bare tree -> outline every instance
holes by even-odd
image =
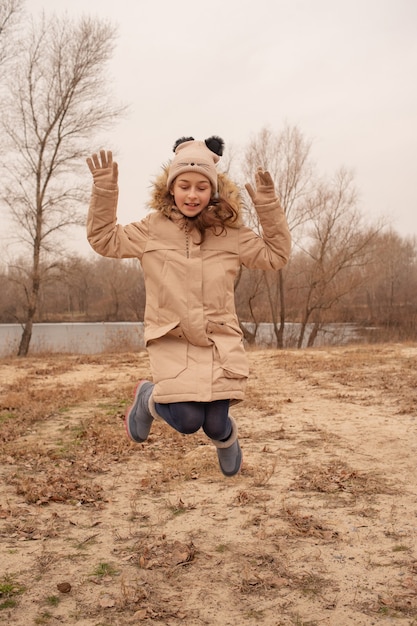
[[[131,299],[135,289],[135,284],[139,274],[138,267],[138,263],[133,260],[128,261],[117,259],[112,259],[100,257],[96,262],[96,267],[99,278],[99,283],[101,294],[101,317],[106,321],[116,321],[120,319],[126,319],[126,310],[130,309]]]
[[[263,128],[260,132],[249,144],[245,152],[243,167],[243,173],[246,179],[253,183],[255,173],[258,168],[266,169],[271,173],[294,240],[301,231],[303,226],[308,218],[307,205],[307,200],[312,191],[314,170],[310,157],[311,143],[306,140],[298,128],[286,125],[281,132],[274,134],[269,128]],[[282,348],[284,344],[284,335],[286,316],[285,283],[285,268],[273,275],[269,272],[264,274],[265,290],[270,308],[271,316],[278,347]],[[246,218],[251,227],[260,232],[260,226],[258,217],[252,207],[248,207]]]
[[[13,284],[10,280],[9,273],[7,268],[1,267],[0,272],[0,323],[10,323],[15,318],[18,298]]]
[[[238,274],[235,284],[235,300],[240,322],[240,326],[246,342],[251,345],[255,344],[259,325],[262,319],[258,312],[258,306],[256,306],[263,293],[264,273],[260,270],[251,270],[241,267]],[[249,322],[249,325],[242,322]]]
[[[21,17],[24,0],[0,0],[0,68],[3,68],[12,57],[15,51],[15,41],[13,35]]]
[[[60,276],[61,290],[64,291],[66,299],[66,312],[71,319],[79,317],[83,319],[88,319],[90,299],[94,300],[95,294],[95,284],[97,280],[96,262],[77,255],[72,255],[62,264]]]
[[[404,334],[410,336],[415,333],[415,325],[417,306],[417,242],[415,238],[403,238],[391,229],[380,234],[373,243],[373,262],[367,270],[366,297],[369,315],[372,321],[377,320],[377,323],[389,329],[398,328]],[[408,333],[414,329],[414,333]]]
[[[48,19],[44,15],[37,22],[32,21],[21,45],[22,53],[17,59],[8,87],[7,109],[1,121],[3,130],[8,140],[8,158],[3,167],[3,200],[7,205],[14,223],[17,241],[31,256],[30,270],[24,284],[26,304],[22,335],[18,351],[20,357],[28,353],[41,285],[62,256],[63,245],[59,237],[67,227],[83,224],[84,219],[80,211],[80,202],[86,202],[86,189],[80,183],[77,174],[84,165],[87,141],[93,134],[108,128],[123,113],[123,107],[113,105],[108,97],[107,66],[113,52],[116,30],[109,22],[84,17],[76,21],[54,16]]]
[[[303,297],[301,328],[297,346],[302,348],[308,323],[313,321],[313,327],[307,341],[307,346],[312,346],[322,325],[324,312],[328,311],[345,296],[355,290],[363,280],[363,273],[351,271],[364,266],[371,260],[372,242],[380,230],[380,226],[372,227],[365,227],[356,203],[356,190],[354,186],[352,174],[342,168],[330,183],[322,182],[309,202],[310,228],[304,243],[300,247],[303,251],[302,284],[298,290]]]

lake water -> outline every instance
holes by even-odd
[[[144,348],[143,324],[139,322],[120,322],[110,323],[47,323],[34,325],[30,349],[30,354],[45,352],[82,354],[95,354],[106,352],[136,351]],[[360,340],[357,327],[350,324],[328,324],[319,334],[314,345],[338,345]],[[0,324],[0,356],[16,355],[22,333],[22,327],[17,324]],[[256,340],[256,346],[261,347],[268,347],[276,345],[272,324],[259,324]],[[294,346],[300,329],[300,325],[287,323],[286,328],[286,345]],[[248,329],[252,326],[247,324]]]

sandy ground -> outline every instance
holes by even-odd
[[[84,626],[117,626],[135,624],[235,626],[240,625],[417,625],[417,346],[396,344],[293,351],[258,350],[249,352],[252,373],[245,401],[232,410],[239,424],[244,463],[241,475],[227,479],[218,470],[215,450],[202,433],[183,436],[156,421],[146,444],[132,444],[125,436],[123,417],[137,379],[150,376],[147,353],[91,356],[50,356],[0,360],[1,485],[0,490],[0,623],[17,626],[69,624]]]

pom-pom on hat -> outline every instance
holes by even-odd
[[[191,137],[182,137],[175,142],[173,149],[175,156],[170,164],[169,169],[167,183],[168,190],[175,178],[180,174],[186,172],[197,172],[206,176],[210,181],[214,192],[217,192],[217,175],[216,164],[219,160],[223,152],[224,142],[220,137],[213,136],[203,141],[198,141]]]

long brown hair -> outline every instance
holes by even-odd
[[[211,230],[218,237],[226,231],[226,224],[233,224],[237,221],[239,216],[238,211],[225,199],[221,197],[217,198],[212,198],[208,206],[196,216],[192,218],[186,218],[190,227],[197,230],[200,236],[199,246],[203,243],[205,239],[207,230]]]

